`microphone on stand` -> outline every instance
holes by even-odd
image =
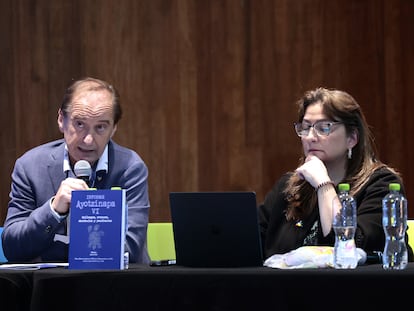
[[[74,172],[77,178],[80,179],[84,180],[87,184],[89,186],[91,174],[92,174],[92,169],[88,161],[84,160],[80,160],[76,162],[74,168]]]

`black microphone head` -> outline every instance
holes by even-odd
[[[87,182],[89,182],[90,177],[92,173],[92,170],[90,165],[88,161],[84,160],[80,160],[76,162],[74,168],[74,172],[77,178],[85,180]]]

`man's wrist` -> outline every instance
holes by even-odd
[[[68,216],[69,212],[68,210],[66,213],[60,213],[55,210],[52,205],[52,203],[54,199],[54,197],[52,197],[50,201],[50,208],[52,213],[56,219],[60,222],[66,218]]]

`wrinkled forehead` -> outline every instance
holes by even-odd
[[[112,94],[102,85],[98,84],[97,82],[91,81],[87,81],[77,86],[73,94],[72,101],[73,102],[83,97],[87,97],[92,95],[97,96],[97,94],[104,97],[107,96],[111,98]]]
[[[106,89],[98,84],[91,82],[93,83],[87,83],[87,85],[82,85],[77,88],[73,96],[71,105],[70,110],[72,117],[83,118],[98,118],[105,115],[105,116],[113,118],[113,111],[112,94]]]
[[[101,105],[112,107],[112,98],[111,94],[107,91],[103,89],[99,90],[87,90],[77,93],[73,96],[72,103],[72,108],[77,105],[90,105],[94,106]]]

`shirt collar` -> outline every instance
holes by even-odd
[[[108,146],[107,144],[104,150],[104,151],[99,159],[97,164],[96,171],[103,171],[108,172]],[[63,169],[64,173],[67,173],[72,171],[70,165],[68,150],[66,143],[65,145],[64,152]]]

